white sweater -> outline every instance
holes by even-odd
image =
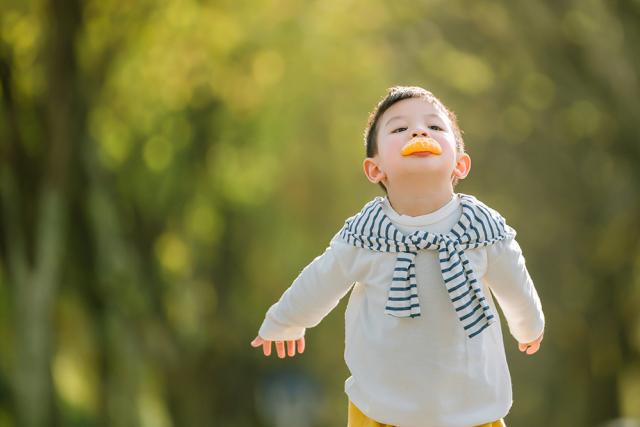
[[[304,336],[306,328],[314,327],[337,305],[342,297],[353,287],[345,313],[345,360],[351,375],[345,382],[345,391],[351,401],[367,416],[379,422],[401,427],[469,427],[493,421],[506,416],[512,404],[511,382],[505,354],[500,322],[495,322],[479,335],[469,339],[457,317],[444,284],[436,251],[420,250],[415,261],[419,297],[422,308],[421,317],[399,318],[384,313],[397,254],[372,251],[349,245],[336,234],[323,254],[306,266],[278,302],[271,306],[259,331],[261,337],[268,340],[294,340]],[[519,342],[526,343],[537,339],[544,330],[545,320],[539,297],[525,265],[525,259],[516,240],[512,238],[492,245],[466,251],[493,311],[498,314],[491,293],[496,298],[507,321],[511,335]],[[462,210],[458,197],[453,197],[449,203],[432,213],[415,217],[397,214],[385,197],[384,210],[395,226],[405,234],[420,230],[447,233],[459,220]]]

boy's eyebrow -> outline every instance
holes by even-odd
[[[384,126],[386,127],[390,122],[396,119],[402,118],[406,116],[403,115],[399,115],[397,116],[391,117],[386,123]],[[425,114],[424,117],[429,117],[431,116],[439,118],[441,117],[437,114],[433,113],[428,113],[430,114]]]

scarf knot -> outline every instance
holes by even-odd
[[[402,318],[412,318],[420,316],[421,310],[415,267],[415,257],[420,250],[433,250],[437,252],[444,284],[454,309],[468,337],[472,338],[480,333],[497,319],[492,312],[467,256],[465,250],[493,244],[501,240],[515,236],[515,230],[508,226],[501,215],[472,196],[458,193],[462,211],[459,221],[448,233],[437,233],[419,230],[407,235],[400,232],[383,211],[383,197],[377,197],[365,205],[359,213],[346,220],[339,234],[346,241],[355,246],[375,251],[397,253],[396,261],[385,307],[386,314]]]
[[[441,240],[443,239],[442,236],[435,235],[431,233],[421,231],[417,231],[408,236],[409,239],[413,245],[417,250],[428,249],[435,245],[439,245]]]

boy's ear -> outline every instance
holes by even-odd
[[[368,157],[364,159],[363,164],[364,172],[370,182],[377,183],[383,180],[385,176],[385,174],[380,168],[377,163],[375,158]]]
[[[470,156],[466,153],[461,153],[458,157],[453,173],[454,176],[460,179],[464,179],[469,173],[471,166],[471,160]]]

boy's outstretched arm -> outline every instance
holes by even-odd
[[[487,247],[488,263],[487,270],[484,278],[500,306],[506,318],[511,334],[519,343],[519,350],[531,355],[538,351],[542,341],[545,325],[545,317],[542,309],[541,302],[527,268],[521,248],[514,237]]]
[[[285,342],[288,342],[288,356],[294,356],[297,345],[298,354],[304,352],[304,335],[307,328],[315,326],[335,307],[352,286],[355,280],[353,271],[354,259],[357,255],[356,248],[338,240],[336,234],[324,252],[307,265],[275,304],[269,308],[257,336],[250,344],[254,347],[263,346],[263,353],[268,357],[271,353],[271,342],[275,340],[278,357],[285,357]]]

